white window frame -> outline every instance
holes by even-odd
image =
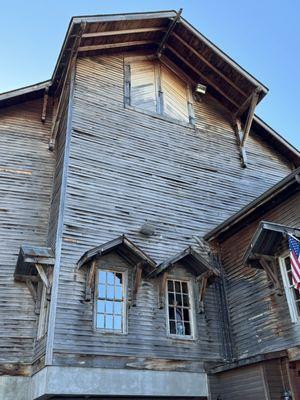
[[[294,299],[293,288],[290,284],[286,270],[285,261],[285,259],[290,257],[289,252],[284,252],[279,258],[279,262],[285,293],[288,305],[292,323],[299,323],[300,321],[300,317],[298,314],[297,310],[297,306]]]
[[[196,340],[195,314],[193,290],[193,282],[189,279],[177,278],[173,276],[169,276],[166,281],[165,291],[166,319],[166,325],[167,335],[169,338],[183,340]],[[182,335],[174,334],[170,333],[169,314],[168,285],[168,281],[178,281],[187,283],[188,289],[188,293],[190,309],[189,311],[190,323],[191,335]]]
[[[96,271],[95,284],[94,308],[94,331],[105,334],[120,335],[125,335],[128,333],[127,314],[127,309],[128,287],[128,272],[126,269],[118,267],[110,267],[104,266],[106,267],[98,267]],[[123,279],[122,288],[123,292],[122,327],[123,327],[122,331],[119,331],[111,329],[101,328],[97,327],[97,309],[98,295],[99,273],[101,271],[105,271],[109,272],[122,273],[123,275]]]

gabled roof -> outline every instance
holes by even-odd
[[[211,241],[216,239],[222,241],[233,234],[247,224],[254,220],[259,215],[261,215],[281,202],[288,198],[296,192],[300,190],[300,166],[290,174],[253,201],[205,235],[203,240]]]
[[[77,267],[80,268],[96,258],[98,258],[113,251],[115,251],[122,257],[134,264],[141,263],[153,269],[156,267],[156,263],[137,246],[124,235],[119,237],[94,248],[85,252],[81,258],[77,261]]]
[[[21,245],[16,266],[14,275],[17,280],[27,277],[39,275],[35,266],[37,264],[47,266],[53,266],[55,261],[54,253],[51,248],[43,247],[39,247],[31,245]]]
[[[262,268],[259,259],[264,257],[273,256],[275,255],[282,241],[286,239],[286,235],[289,234],[300,237],[300,228],[298,229],[283,225],[270,222],[262,221],[259,226],[252,238],[251,242],[246,251],[242,262],[246,265],[258,268]]]
[[[176,263],[186,264],[197,277],[204,273],[209,272],[213,275],[219,275],[219,271],[215,268],[196,250],[190,246],[189,247],[164,262],[157,267],[150,275],[152,277],[158,276],[163,273],[174,267]]]
[[[106,15],[83,16],[73,17],[71,21],[51,79],[45,82],[9,92],[0,94],[0,107],[10,105],[23,100],[41,96],[46,87],[49,87],[49,94],[53,95],[59,92],[62,86],[69,62],[74,55],[90,55],[107,53],[123,50],[148,50],[156,53],[159,48],[163,50],[162,58],[174,63],[187,73],[194,83],[201,83],[206,85],[209,93],[234,114],[245,115],[250,107],[254,94],[258,92],[257,103],[265,96],[268,90],[265,86],[200,33],[174,10],[165,11]],[[271,142],[273,146],[297,165],[300,165],[300,153],[256,116],[253,122],[253,129],[261,136]]]

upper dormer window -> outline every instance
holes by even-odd
[[[167,66],[155,60],[140,60],[126,61],[125,66],[125,104],[150,113],[155,113],[179,121],[194,124],[194,118],[192,102],[192,98],[190,84]]]

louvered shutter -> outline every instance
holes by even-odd
[[[130,83],[131,87],[130,94],[130,105],[152,112],[157,112],[155,78],[155,64],[151,61],[144,61],[135,61],[130,64]]]
[[[188,101],[187,94],[187,84],[168,68],[161,64],[161,85],[163,94],[164,114],[178,120],[189,122]]]

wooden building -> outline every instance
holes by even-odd
[[[276,399],[284,389],[296,391],[298,344],[296,305],[288,301],[275,265],[278,255],[287,250],[284,235],[289,228],[298,235],[299,205],[297,199],[300,153],[255,115],[255,107],[267,93],[267,88],[225,54],[187,22],[178,11],[73,17],[52,77],[49,81],[0,95],[0,217],[0,286],[0,397],[16,400],[150,397],[154,399],[165,397],[208,399]],[[288,307],[295,309],[291,321]]]

